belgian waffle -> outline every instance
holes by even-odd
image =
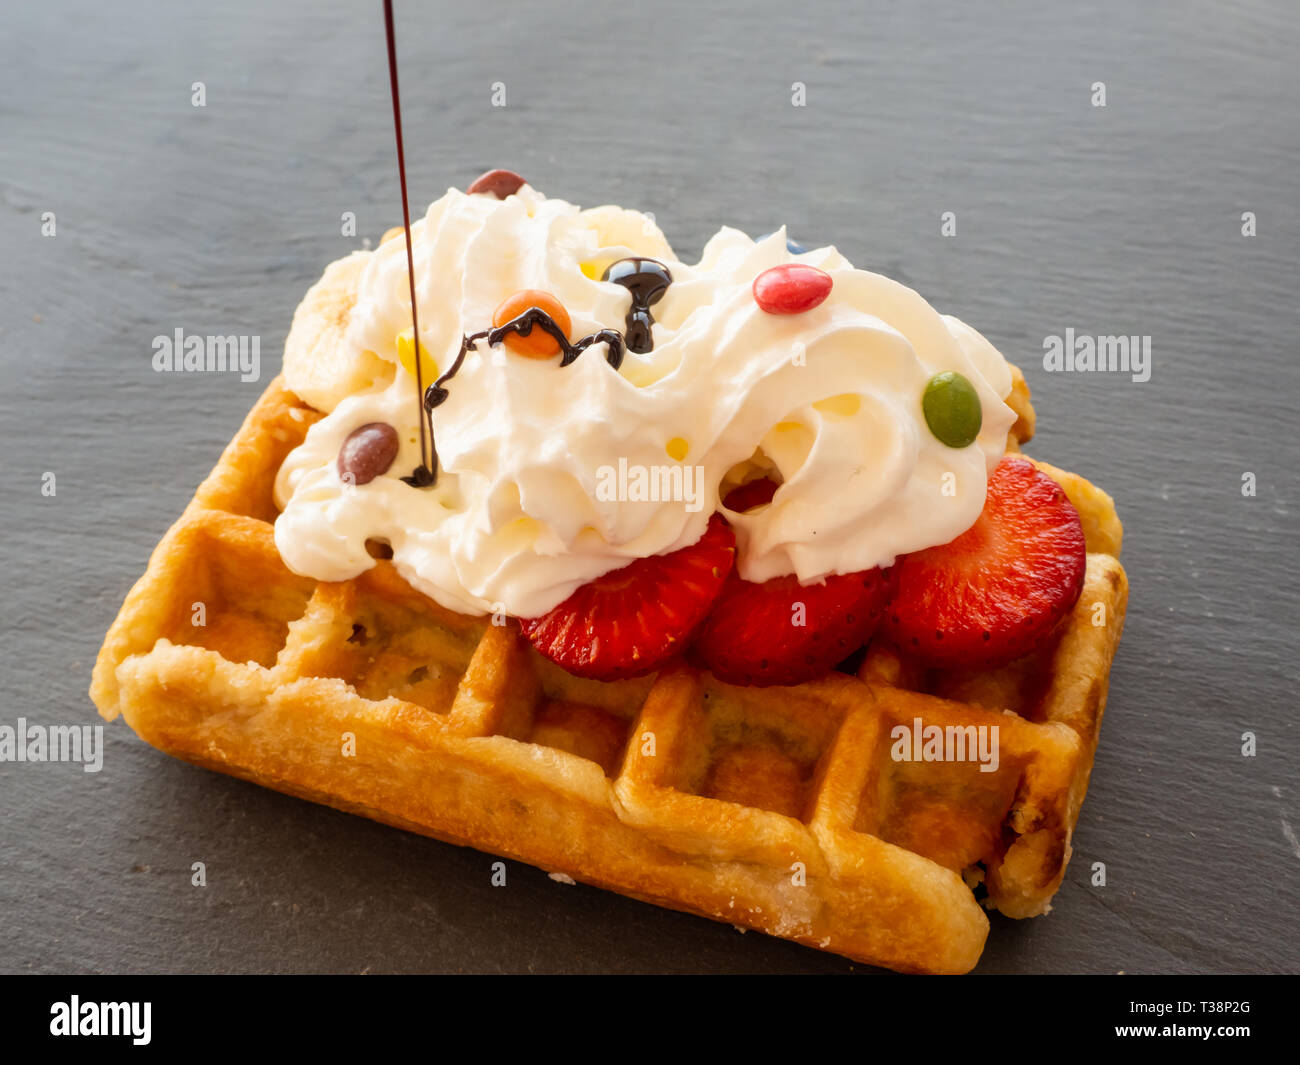
[[[410,588],[386,560],[353,581],[318,583],[288,571],[273,544],[273,484],[278,467],[320,415],[275,379],[182,515],[161,541],[104,640],[90,692],[104,718],[122,716],[143,739],[175,757],[400,827],[519,860],[591,884],[901,971],[965,972],[977,962],[989,928],[982,903],[1016,918],[1043,913],[1061,881],[1090,772],[1128,593],[1110,497],[1080,478],[1050,468],[1082,515],[1089,551],[1083,593],[1052,646],[997,671],[959,675],[925,670],[873,646],[855,677],[842,673],[790,688],[735,688],[684,666],[627,682],[576,679],[534,653],[514,624],[452,614]],[[891,758],[891,729],[917,722],[945,727],[999,725],[1000,765],[990,774],[973,762],[899,762]],[[1019,383],[1017,437],[1032,433],[1032,409]]]

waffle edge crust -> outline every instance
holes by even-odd
[[[789,688],[738,688],[683,666],[633,681],[599,683],[572,677],[535,654],[514,626],[450,613],[411,589],[386,560],[351,582],[320,583],[290,573],[274,548],[272,487],[278,467],[320,415],[275,379],[182,515],[159,543],[107,635],[94,669],[91,697],[106,720],[122,716],[143,740],[180,759],[415,832],[500,855],[630,896],[905,972],[962,973],[977,963],[990,927],[982,905],[1018,919],[1044,913],[1064,874],[1093,759],[1127,599],[1127,579],[1118,559],[1121,528],[1110,497],[1081,478],[1047,466],[1080,511],[1088,545],[1086,582],[1078,602],[1051,646],[996,671],[960,675],[923,670],[873,645],[857,677],[841,674]],[[894,761],[890,729],[917,722],[944,727],[999,726],[998,770],[982,773],[978,762]],[[1012,449],[1032,434],[1033,414],[1022,378],[1017,378]]]

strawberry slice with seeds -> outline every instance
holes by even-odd
[[[758,583],[745,581],[733,572],[695,638],[692,655],[719,679],[732,684],[760,686],[797,684],[827,673],[870,639],[880,621],[890,594],[889,572],[875,569],[828,577],[821,583],[801,585],[793,574]]]
[[[614,680],[642,675],[658,668],[681,651],[716,599],[734,565],[735,546],[734,535],[721,516],[713,515],[702,538],[693,545],[665,555],[642,557],[579,588],[567,599],[539,618],[519,620],[522,632],[538,652],[574,675],[601,680]]]
[[[989,479],[985,509],[972,527],[949,543],[905,556],[896,565],[896,592],[888,610],[888,628],[900,649],[932,665],[953,668],[991,668],[1027,654],[1045,642],[1079,597],[1086,567],[1086,548],[1079,515],[1058,484],[1021,456],[1005,455]]]

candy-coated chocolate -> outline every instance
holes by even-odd
[[[934,375],[928,382],[922,398],[922,408],[927,425],[934,436],[948,447],[965,448],[975,441],[982,425],[982,408],[978,394],[969,379],[954,371],[947,371]]]
[[[493,325],[499,327],[521,315],[530,308],[535,307],[546,313],[567,337],[571,329],[571,318],[556,296],[542,290],[526,289],[517,291],[503,301],[495,310],[493,316]],[[542,329],[534,328],[526,335],[514,332],[506,336],[503,342],[513,352],[527,357],[541,359],[549,358],[560,353],[562,348],[558,340]]]
[[[413,379],[417,377],[416,372],[414,330],[408,327],[397,334],[396,345],[399,363]],[[426,387],[436,379],[438,374],[438,365],[422,343],[419,347],[420,357],[420,379]]]
[[[784,315],[804,313],[820,305],[832,291],[833,279],[826,272],[806,264],[786,263],[768,269],[759,274],[753,284],[754,297],[761,310],[771,314]]]
[[[494,169],[486,172],[472,182],[466,191],[471,195],[483,193],[493,195],[502,200],[515,193],[526,183],[522,176],[512,171],[504,169]]]
[[[391,467],[398,454],[399,440],[397,431],[388,423],[374,422],[363,425],[352,431],[344,441],[338,455],[337,466],[341,478],[353,485],[365,485],[384,473]]]

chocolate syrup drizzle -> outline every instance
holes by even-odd
[[[425,390],[423,399],[424,417],[428,419],[428,429],[432,453],[432,464],[428,467],[421,466],[401,480],[416,487],[426,487],[436,484],[438,463],[432,420],[432,412],[448,398],[449,392],[445,386],[459,371],[468,352],[477,349],[477,342],[485,340],[494,348],[512,333],[526,338],[534,328],[540,328],[556,341],[563,355],[559,366],[569,366],[590,346],[602,342],[608,345],[606,360],[613,369],[618,370],[624,358],[624,339],[617,330],[603,329],[571,343],[553,318],[539,307],[534,306],[499,326],[464,336],[457,357],[447,371]],[[427,480],[422,477],[431,470],[431,474]],[[424,426],[422,418],[421,430],[423,437]]]
[[[423,414],[421,420],[422,457],[427,424],[430,456],[428,464],[423,463],[402,480],[416,488],[436,485],[438,465],[436,443],[431,413],[450,396],[446,385],[459,371],[468,352],[484,339],[494,348],[512,333],[526,338],[534,328],[540,328],[555,340],[563,354],[559,367],[569,366],[590,346],[603,342],[608,345],[607,362],[615,371],[621,367],[626,349],[645,354],[653,349],[651,305],[659,301],[673,279],[662,262],[646,257],[630,257],[613,262],[603,273],[602,280],[618,284],[628,289],[632,301],[625,320],[625,335],[613,329],[602,329],[572,343],[551,316],[536,305],[499,326],[464,336],[457,357],[447,371],[425,390],[418,375],[419,363],[417,358],[417,386],[423,390]]]
[[[429,459],[401,480],[415,487],[432,487],[437,483],[438,460],[431,413],[450,396],[446,385],[459,371],[468,352],[477,349],[477,342],[484,340],[492,347],[499,346],[508,335],[528,336],[538,327],[554,339],[563,355],[559,367],[569,366],[590,346],[603,342],[608,346],[606,360],[615,371],[621,367],[626,349],[645,354],[653,349],[649,307],[660,299],[672,281],[671,274],[660,261],[643,257],[634,257],[616,261],[605,270],[602,280],[618,284],[629,290],[632,302],[625,321],[626,336],[613,329],[602,329],[571,343],[563,331],[550,315],[537,306],[530,307],[521,314],[499,326],[464,336],[457,356],[448,370],[424,390],[420,374],[420,360],[416,358],[417,386],[423,391],[422,414],[420,423],[422,459],[427,428]],[[409,250],[409,222],[407,230]]]

